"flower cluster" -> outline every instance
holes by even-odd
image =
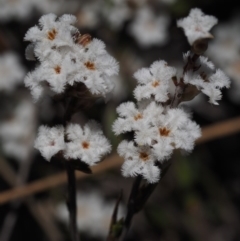
[[[60,125],[52,128],[45,126],[41,126],[39,129],[38,136],[35,142],[35,148],[39,150],[42,156],[48,161],[54,156],[60,152],[61,152],[66,160],[75,159],[79,159],[83,162],[91,166],[95,164],[100,161],[102,157],[111,151],[111,146],[109,142],[103,133],[99,125],[94,121],[89,121],[82,129],[81,125],[69,123],[66,128]]]
[[[207,45],[206,38],[207,40],[212,36],[208,31],[218,22],[215,17],[204,15],[200,9],[192,9],[188,17],[178,21],[177,25],[183,28],[190,44],[194,45],[190,51],[184,55],[184,62],[183,75],[178,79],[175,68],[169,66],[166,62],[162,60],[154,62],[149,68],[143,68],[137,71],[134,76],[138,83],[134,91],[134,95],[138,103],[128,102],[122,104],[116,109],[119,117],[113,124],[113,129],[116,135],[128,132],[133,132],[134,137],[132,141],[122,141],[118,147],[118,152],[125,160],[122,168],[122,172],[125,177],[140,175],[150,183],[154,183],[158,181],[160,177],[161,167],[164,161],[168,160],[176,148],[188,152],[193,150],[195,140],[200,137],[201,133],[200,128],[196,123],[191,120],[189,114],[177,106],[182,102],[191,99],[202,92],[210,98],[209,102],[213,104],[218,104],[217,101],[221,99],[221,88],[230,86],[229,78],[220,70],[215,68],[214,64],[205,57],[200,55],[206,50]],[[175,86],[174,96],[171,94],[170,87],[172,81]]]
[[[156,166],[157,162],[161,163],[170,157],[175,148],[189,151],[193,150],[194,142],[200,135],[200,129],[198,125],[190,120],[189,115],[181,109],[171,107],[164,104],[170,99],[168,94],[171,78],[176,75],[176,69],[167,65],[164,60],[154,62],[149,68],[144,68],[137,71],[134,75],[139,84],[134,91],[136,98],[139,102],[137,107],[133,102],[127,102],[122,104],[116,109],[120,117],[113,123],[113,129],[116,135],[130,131],[134,131],[134,141],[122,141],[118,147],[118,152],[120,156],[124,157],[125,161],[122,168],[123,176],[129,176],[142,175],[148,182],[153,183],[158,181],[160,177],[160,169]]]
[[[213,63],[206,58],[207,57],[200,56],[196,62],[197,67],[199,68],[196,70],[190,70],[186,72],[183,78],[183,80],[185,84],[189,84],[195,86],[199,90],[209,97],[209,102],[212,104],[218,105],[217,101],[221,99],[222,97],[221,89],[225,87],[228,88],[230,87],[230,83],[229,79],[225,74],[224,72],[219,69],[216,69]],[[188,53],[184,55],[185,62],[187,62],[187,58],[189,58],[191,54],[189,51]]]
[[[91,94],[104,96],[113,90],[114,86],[111,76],[117,74],[119,69],[118,64],[113,57],[108,54],[106,50],[103,42],[97,39],[91,39],[91,36],[87,34],[81,35],[76,27],[72,26],[76,21],[76,17],[66,14],[58,18],[53,14],[48,14],[41,17],[39,21],[39,26],[32,27],[26,34],[25,40],[31,42],[26,51],[27,57],[32,60],[35,56],[40,61],[40,65],[33,71],[26,76],[25,81],[25,85],[31,89],[31,93],[36,101],[45,93],[61,94],[68,88],[73,88],[80,84],[84,84]]]

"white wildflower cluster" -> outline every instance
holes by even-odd
[[[79,231],[86,232],[93,237],[100,237],[105,238],[108,233],[113,210],[116,203],[109,201],[105,201],[103,197],[100,193],[96,191],[86,193],[82,192],[77,192],[77,222]],[[61,203],[57,205],[56,211],[56,215],[60,220],[66,224],[68,224],[69,214],[65,203]],[[120,203],[118,210],[118,214],[120,217],[123,216],[125,210],[124,206]]]
[[[10,92],[14,90],[19,84],[23,83],[23,81],[25,74],[25,70],[22,65],[21,65],[18,57],[16,53],[12,52],[7,52],[1,55],[0,56],[0,91],[5,91]]]
[[[55,94],[60,94],[64,92],[66,88],[76,87],[77,84],[84,84],[92,94],[105,96],[105,95],[113,90],[114,86],[111,76],[117,74],[119,69],[118,64],[113,57],[108,54],[106,50],[103,42],[97,39],[91,39],[90,35],[86,34],[82,35],[78,32],[77,28],[72,25],[76,22],[76,17],[66,14],[58,18],[53,14],[48,14],[41,17],[39,21],[39,26],[32,27],[26,34],[25,40],[31,42],[27,49],[27,57],[30,57],[31,49],[41,64],[25,78],[25,85],[31,89],[31,93],[36,101],[46,92],[52,91]]]
[[[202,91],[203,93],[209,97],[209,102],[212,104],[218,105],[218,102],[222,97],[221,89],[225,87],[228,88],[230,87],[230,83],[229,79],[222,70],[218,69],[215,68],[214,64],[205,57],[201,56],[200,56],[198,60],[196,62],[197,67],[198,65],[198,70],[193,70],[187,71],[183,77],[184,83],[186,84],[190,84],[196,86],[198,90]],[[184,55],[185,62],[190,57],[191,53],[189,52]]]
[[[80,125],[71,123],[66,126],[66,128],[60,125],[51,128],[46,126],[41,126],[39,129],[38,135],[35,141],[35,148],[39,150],[42,156],[48,161],[50,161],[52,157],[61,152],[66,160],[75,159],[79,159],[90,166],[94,165],[102,159],[104,155],[108,154],[111,150],[111,146],[109,142],[103,133],[99,125],[94,121],[90,121],[82,128]]]
[[[120,117],[114,122],[113,127],[114,132],[118,135],[130,131],[134,132],[134,141],[122,141],[118,147],[118,152],[125,160],[122,169],[123,176],[131,176],[142,175],[148,182],[153,183],[157,182],[160,177],[160,170],[156,163],[161,163],[170,158],[171,155],[176,148],[190,152],[194,146],[194,142],[200,135],[200,128],[195,122],[191,121],[189,115],[179,108],[172,108],[166,104],[170,97],[168,93],[171,79],[176,75],[176,69],[167,65],[165,61],[161,60],[155,62],[148,68],[139,69],[134,75],[139,84],[134,91],[135,96],[138,101],[137,107],[133,102],[127,102],[122,104],[116,109]]]
[[[209,32],[213,26],[217,24],[218,20],[213,16],[205,15],[200,9],[196,8],[195,8],[190,11],[189,16],[184,18],[177,21],[177,26],[183,28],[184,31],[190,45],[191,45],[196,41],[202,39],[206,39],[213,38],[213,37]]]
[[[0,125],[0,136],[2,144],[2,149],[6,155],[12,157],[18,161],[26,161],[32,152],[32,142],[34,141],[35,135],[34,135],[36,127],[36,109],[29,99],[24,99],[18,104],[9,117],[1,120]]]

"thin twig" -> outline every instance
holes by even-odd
[[[52,214],[51,216],[49,212],[48,213],[43,203],[37,205],[35,204],[35,200],[32,198],[28,198],[27,200],[23,200],[24,203],[28,208],[30,212],[35,219],[36,221],[43,230],[47,237],[49,241],[60,241],[62,240],[62,236],[61,236],[59,231],[52,218]],[[15,184],[17,181],[17,176],[14,172],[10,166],[5,160],[1,159],[0,162],[0,173],[3,174],[2,176],[7,183],[11,186],[15,186]],[[0,240],[6,240],[9,235],[8,235],[6,231],[5,233],[1,238]],[[14,218],[10,214],[7,223],[11,223],[12,222]],[[7,230],[10,231],[10,229]]]
[[[0,204],[3,204],[12,200],[21,198],[43,191],[53,188],[57,186],[65,184],[67,180],[66,172],[61,172],[61,173],[50,176],[33,182],[25,186],[20,187],[11,189],[7,191],[2,192],[0,195]],[[112,156],[106,159],[101,165],[97,165],[92,168],[94,174],[100,173],[109,169],[111,169],[121,165],[123,163],[123,159],[121,158],[117,155],[112,155]],[[76,179],[80,179],[85,178],[90,176],[86,174],[81,172],[76,171]]]
[[[5,218],[1,229],[0,236],[0,240],[4,241],[8,241],[11,237],[12,231],[13,230],[16,223],[18,217],[18,213],[17,211],[21,205],[22,203],[21,201],[17,200],[16,201],[12,201],[11,205],[11,209]],[[15,185],[13,186],[18,187],[24,185],[28,177],[30,169],[32,162],[32,153],[30,153],[28,159],[24,162],[22,161],[19,165],[19,167],[18,172],[14,181],[15,181]]]

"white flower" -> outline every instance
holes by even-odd
[[[156,161],[156,157],[151,148],[147,146],[136,147],[133,142],[122,141],[119,145],[118,148],[118,154],[124,158],[124,163],[122,167],[122,172],[123,176],[128,177],[133,177],[138,175],[142,175],[149,183],[153,183],[157,182],[160,178],[160,171],[158,167],[154,165],[155,161]]]
[[[57,16],[54,14],[48,14],[43,16],[39,19],[39,23],[40,27],[36,26],[29,29],[25,36],[24,40],[33,42],[35,45],[34,53],[41,61],[50,54],[53,48],[67,47],[71,47],[73,44],[72,34],[78,30],[71,24],[74,24],[76,20],[76,16],[66,14],[61,17],[57,20]]]
[[[153,145],[154,150],[155,154],[159,157],[159,161],[162,157],[164,160],[164,156],[169,157],[171,150],[176,149],[180,149],[185,150],[189,152],[193,150],[195,140],[201,136],[200,127],[194,122],[190,120],[188,115],[184,111],[180,109],[168,109],[165,115],[161,115],[158,119],[155,119],[153,130],[153,135],[157,143]],[[166,145],[162,147],[162,145]]]
[[[196,65],[201,67],[196,71],[195,72],[191,71],[188,71],[184,76],[184,83],[193,85],[195,86],[210,98],[209,102],[213,104],[218,105],[217,101],[221,99],[222,95],[221,93],[221,89],[225,87],[228,88],[230,87],[230,83],[229,79],[224,73],[224,72],[219,69],[215,69],[215,68],[212,62],[208,61],[208,59],[202,56],[201,55],[196,64]]]
[[[141,103],[138,109],[133,102],[125,102],[120,105],[116,110],[120,117],[113,123],[113,131],[114,131],[116,135],[127,132],[132,131],[140,130],[144,126],[148,126],[149,120],[161,114],[163,110],[163,107],[159,105],[159,106],[154,102],[152,102],[146,107],[141,106]]]
[[[139,84],[136,88],[135,87],[134,94],[135,96],[138,101],[144,99],[149,99],[153,96],[157,102],[164,102],[168,100],[169,88],[169,81],[171,81],[171,78],[176,75],[176,69],[172,67],[169,67],[165,61],[161,60],[160,61],[156,61],[149,67],[151,68],[143,68],[137,71],[134,75],[134,76],[137,80]]]
[[[200,129],[198,125],[190,120],[188,116],[183,110],[179,109],[166,109],[165,114],[163,113],[151,119],[150,125],[143,125],[139,130],[135,132],[135,140],[138,145],[149,145],[153,147],[153,151],[155,155],[157,160],[161,162],[166,159],[170,157],[174,149],[180,149],[185,150],[189,152],[193,149],[195,140],[200,137]]]
[[[167,31],[166,31],[169,24],[169,20],[167,16],[163,15],[159,16],[160,17],[155,17],[151,9],[149,8],[141,8],[137,13],[135,20],[132,23],[129,27],[129,32],[136,40],[142,47],[147,47],[153,45],[161,45],[165,44],[168,38],[168,36]]]
[[[107,138],[103,135],[102,131],[95,121],[89,121],[83,128],[77,124],[69,124],[66,130],[67,138],[69,142],[66,143],[66,150],[64,154],[66,158],[79,159],[87,164],[91,166],[95,164],[100,161],[103,156],[107,154],[111,151],[111,146]]]
[[[46,82],[48,83],[51,90],[55,93],[60,93],[64,92],[67,83],[70,76],[76,67],[72,61],[70,55],[63,56],[57,52],[53,51],[51,55],[41,63],[39,67],[31,73],[26,76],[24,81],[26,86],[30,88],[33,96],[36,101],[43,95],[44,89],[44,84],[46,88]]]
[[[6,52],[5,54],[1,55],[0,56],[0,90],[9,91],[13,91],[16,87],[18,84],[22,83],[25,74],[25,70],[20,63],[18,56],[15,53],[11,52]]]
[[[105,201],[101,193],[97,191],[92,191],[87,193],[81,192],[77,192],[77,224],[78,230],[83,232],[87,232],[88,235],[99,238],[105,238],[109,231],[109,227],[111,219],[115,204],[115,202],[111,201]],[[61,203],[57,205],[56,212],[57,217],[67,225],[69,224],[69,212],[67,209],[66,203]],[[118,216],[119,218],[123,217],[125,207],[120,203],[118,210]]]
[[[39,19],[40,27],[35,26],[28,31],[24,39],[33,42],[27,49],[27,58],[32,59],[32,50],[40,61],[39,67],[34,71],[28,74],[25,79],[25,85],[30,88],[35,101],[37,100],[46,93],[52,95],[62,93],[64,92],[66,86],[73,88],[80,82],[86,86],[92,94],[101,95],[105,97],[114,89],[114,81],[110,78],[118,73],[119,66],[115,59],[109,55],[103,42],[97,39],[91,39],[91,35],[86,34],[82,36],[72,24],[77,20],[74,16],[65,14],[56,20],[56,15],[52,14],[47,14]]]
[[[105,44],[101,41],[97,39],[93,39],[90,43],[84,46],[78,44],[74,45],[74,50],[76,62],[76,66],[78,67],[72,77],[72,80],[68,83],[72,84],[75,82],[83,82],[92,94],[100,94],[104,96],[108,93],[112,91],[114,87],[114,82],[109,78],[112,76],[117,74],[119,70],[118,64],[114,58],[108,54],[105,48]]]
[[[34,147],[39,150],[42,156],[48,161],[56,154],[60,151],[62,151],[65,149],[64,134],[64,127],[62,126],[58,126],[50,128],[51,127],[44,126],[40,126],[38,133],[38,135],[35,141]]]
[[[189,16],[184,18],[177,21],[177,26],[183,28],[184,31],[190,45],[192,45],[196,40],[201,39],[207,38],[211,38],[213,37],[209,32],[212,27],[217,24],[218,20],[213,16],[205,15],[200,9],[196,8],[190,10]]]

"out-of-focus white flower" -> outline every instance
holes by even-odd
[[[231,78],[232,82],[232,88],[229,89],[228,94],[230,99],[236,103],[240,103],[240,94],[239,96],[240,90],[240,52],[235,50],[240,49],[240,29],[239,31],[240,17],[234,18],[234,19],[221,25],[217,26],[214,32],[215,38],[209,46],[207,54],[227,73],[227,75]]]
[[[76,6],[77,5],[73,3],[76,1],[56,0],[45,0],[37,1],[39,0],[34,0],[34,8],[35,8],[40,12],[43,14],[53,13],[57,14],[58,13],[69,12],[73,12],[71,8],[73,4],[74,5]],[[31,1],[33,0],[29,0],[27,1]]]
[[[5,54],[1,55],[0,56],[0,90],[7,91],[13,91],[16,87],[19,84],[23,82],[23,79],[25,74],[25,70],[22,65],[21,65],[18,57],[15,53],[11,52],[6,52]]]
[[[169,81],[171,81],[171,78],[176,75],[176,69],[172,67],[169,67],[165,61],[161,60],[162,61],[157,61],[153,63],[150,67],[151,68],[143,68],[137,71],[134,75],[135,79],[137,79],[139,85],[135,88],[134,92],[135,98],[139,101],[143,99],[149,99],[154,96],[156,102],[164,102],[168,100],[169,96],[168,97],[169,91]]]
[[[207,59],[206,57],[200,56],[197,62],[197,66],[201,66],[200,67],[197,71],[193,72],[194,71],[188,71],[184,76],[184,83],[194,85],[206,95],[209,96],[209,102],[213,104],[218,105],[217,101],[221,99],[222,96],[221,89],[225,87],[228,88],[230,87],[230,83],[229,79],[224,73],[224,72],[219,69],[215,69],[215,67],[212,62]]]
[[[196,40],[200,39],[211,38],[213,37],[209,32],[213,26],[217,24],[218,20],[213,16],[205,15],[200,9],[196,8],[190,10],[189,16],[184,18],[177,21],[177,26],[183,28],[185,34],[187,38],[190,45],[192,45]]]
[[[240,59],[240,52],[235,50],[240,48],[240,29],[239,31],[240,18],[238,17],[226,23],[218,25],[214,30],[214,34],[215,38],[211,42],[208,47],[207,53],[214,61],[215,62],[223,68],[227,66],[236,60]]]
[[[0,3],[0,20],[3,21],[8,21],[11,19],[15,19],[19,20],[29,18],[33,7],[32,1],[33,2],[35,2],[35,0],[31,1],[27,0],[17,0],[13,1],[5,0],[1,0]]]
[[[34,147],[39,150],[42,156],[48,161],[56,154],[60,151],[62,151],[65,149],[64,134],[64,130],[63,126],[58,126],[50,128],[51,127],[44,126],[40,126],[39,128],[38,135],[35,141]]]
[[[96,237],[105,237],[107,236],[112,215],[115,204],[115,202],[105,201],[100,193],[96,192],[92,192],[88,193],[78,192],[77,195],[77,223],[79,231],[84,232],[91,236]],[[69,213],[65,203],[60,203],[62,204],[57,205],[56,212],[56,216],[67,225],[69,222]],[[124,209],[123,205],[119,205],[118,213],[118,217],[121,218],[124,213]]]
[[[101,2],[99,1],[95,1],[86,4],[80,7],[80,8],[76,15],[78,21],[77,22],[77,26],[79,26],[81,28],[88,28],[92,29],[96,27],[99,23],[99,12],[101,9],[101,5],[100,7]]]
[[[129,27],[129,32],[136,40],[142,47],[146,47],[154,45],[161,45],[165,44],[168,38],[167,29],[167,28],[169,24],[169,19],[167,16],[163,15],[156,17],[150,8],[142,8],[137,12],[136,17],[132,23]]]
[[[53,13],[58,14],[66,12],[74,12],[74,11],[79,4],[77,1],[72,0],[68,1],[64,0],[40,0],[42,1],[34,0],[16,0],[12,1],[6,0],[1,0],[0,3],[0,20],[3,21],[9,21],[13,19],[17,19],[19,21],[25,21],[36,13],[36,10],[41,13],[45,14],[49,13]]]
[[[103,156],[107,154],[111,151],[111,146],[109,142],[96,122],[90,120],[83,128],[77,124],[68,124],[66,131],[68,141],[66,144],[66,149],[64,154],[66,158],[79,159],[87,164],[91,166],[95,164],[100,161]]]
[[[31,153],[33,148],[31,143],[34,141],[35,135],[34,136],[36,125],[36,111],[33,104],[28,100],[22,100],[14,110],[10,118],[3,119],[0,124],[0,134],[2,145],[3,150],[6,155],[13,157],[18,161],[24,161],[28,158]]]
[[[127,4],[127,1],[125,0],[112,0],[111,3],[104,3],[104,5],[100,8],[102,14],[112,28],[117,30],[121,27],[123,23],[131,17],[131,11]]]
[[[122,167],[122,172],[123,176],[128,177],[133,177],[138,175],[142,175],[149,183],[153,183],[157,182],[160,178],[160,171],[158,167],[154,165],[155,162],[157,157],[155,155],[152,149],[148,146],[146,146],[136,147],[133,142],[122,141],[119,145],[118,148],[118,154],[124,158],[124,163]]]

